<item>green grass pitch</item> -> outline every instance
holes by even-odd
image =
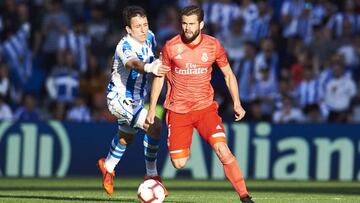
[[[81,178],[75,177],[60,179],[53,178],[45,179],[31,179],[25,178],[21,179],[5,178],[0,178],[0,203],[25,203],[52,202],[56,203],[67,202],[71,203],[82,202],[138,202],[136,194],[137,187],[143,180],[117,177],[115,181],[115,191],[112,197],[106,195],[101,186],[101,177]],[[306,202],[323,203],[327,203],[331,202],[338,203],[342,202],[353,203],[360,202],[360,182],[306,182],[272,181],[254,181],[248,180],[247,184],[253,198],[258,203],[302,203]],[[224,203],[239,202],[238,198],[231,186],[227,181],[199,181],[183,179],[176,179],[174,180],[165,180],[164,183],[170,193],[169,197],[163,202],[190,203],[195,203],[199,202],[210,203]]]

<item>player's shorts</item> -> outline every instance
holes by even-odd
[[[190,154],[190,149],[192,141],[193,129],[196,128],[199,133],[204,140],[212,146],[216,143],[221,142],[226,142],[226,138],[224,128],[222,124],[222,120],[217,111],[218,106],[215,101],[211,106],[201,110],[193,111],[183,114],[173,112],[168,110],[166,116],[166,121],[168,129],[168,146],[171,159],[175,159],[188,157]]]
[[[147,110],[143,107],[144,103],[143,100],[135,100],[121,96],[116,92],[112,91],[107,94],[107,102],[109,111],[118,119],[118,127],[120,131],[130,134],[137,134],[138,129],[142,129],[147,115]]]

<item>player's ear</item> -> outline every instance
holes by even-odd
[[[132,33],[131,32],[131,30],[129,26],[126,26],[125,28],[128,34]]]
[[[204,21],[201,21],[200,24],[200,29],[201,31],[204,27]]]

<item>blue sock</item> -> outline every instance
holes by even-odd
[[[156,176],[158,175],[156,163],[158,150],[159,146],[160,139],[155,139],[146,134],[145,133],[143,142],[144,146],[144,155],[146,167],[146,175],[149,176]]]
[[[116,134],[113,139],[110,146],[109,152],[105,161],[105,167],[109,173],[111,173],[115,170],[114,169],[118,163],[121,159],[126,149],[126,147],[125,145],[121,145],[118,141],[118,135]]]

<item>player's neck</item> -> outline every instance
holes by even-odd
[[[142,42],[136,39],[129,34],[128,33],[128,37],[133,41],[141,45],[142,45],[146,42]]]

